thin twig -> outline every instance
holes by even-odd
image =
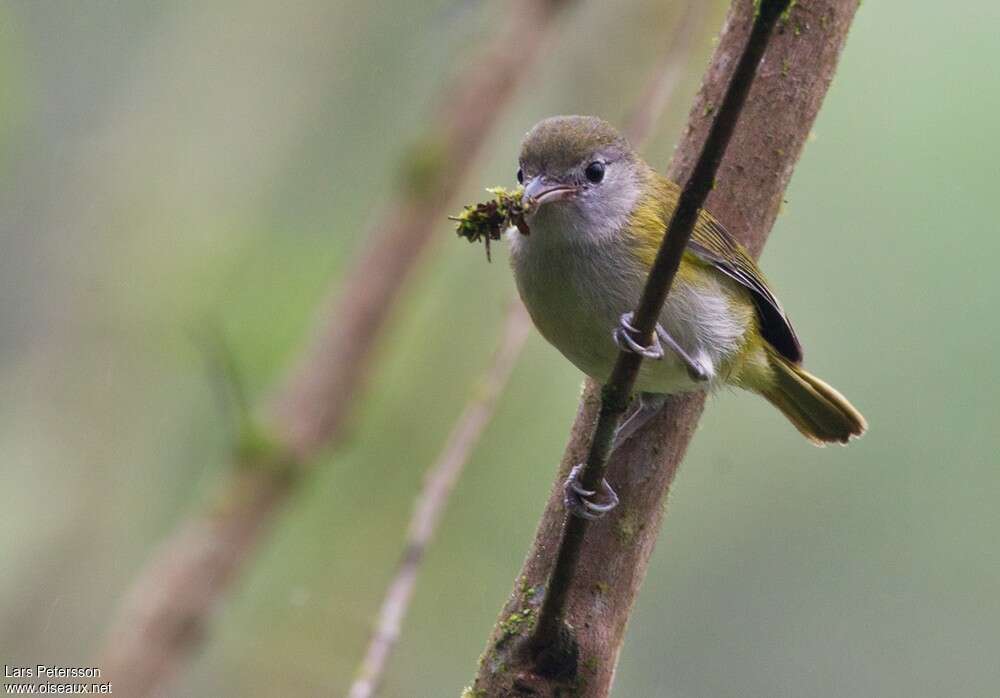
[[[236,356],[220,323],[206,321],[193,337],[204,354],[210,379],[215,390],[221,415],[230,432],[227,436],[231,443],[238,443],[245,435],[245,431],[252,422],[251,407]]]
[[[468,458],[493,414],[496,401],[505,388],[530,328],[530,321],[522,303],[515,299],[503,332],[500,348],[485,378],[483,391],[472,398],[453,427],[441,456],[428,472],[424,486],[418,495],[405,546],[380,608],[378,619],[356,678],[349,691],[348,698],[371,698],[381,684],[390,656],[398,641],[401,627],[409,606],[426,549],[433,538],[441,515]],[[678,83],[691,44],[690,40],[705,6],[700,0],[689,0],[669,47],[654,69],[652,77],[625,130],[625,135],[637,146],[647,140],[666,107]]]
[[[763,0],[748,40],[692,173],[684,185],[643,291],[634,319],[637,334],[650,344],[657,321],[677,271],[698,215],[714,183],[718,169],[778,17],[788,8],[790,0]],[[553,648],[561,656],[560,640],[564,633],[564,610],[588,523],[587,519],[567,515],[563,536],[541,610],[530,643],[542,664],[551,661]],[[604,478],[615,431],[630,399],[642,360],[639,353],[621,350],[610,378],[602,390],[601,411],[580,480],[584,488],[596,491]]]
[[[221,483],[215,506],[188,519],[165,541],[137,577],[119,609],[99,663],[122,695],[143,696],[155,691],[201,643],[211,612],[226,592],[299,479],[317,455],[333,444],[342,432],[354,398],[362,384],[379,335],[404,284],[445,215],[445,211],[518,83],[542,48],[559,9],[571,4],[571,0],[520,0],[505,11],[509,22],[477,59],[470,60],[443,97],[436,112],[425,120],[429,127],[404,165],[405,181],[370,234],[347,278],[332,289],[326,311],[318,318],[316,334],[296,368],[280,388],[252,438],[234,455],[232,468]]]
[[[492,417],[498,400],[520,355],[531,326],[527,313],[520,301],[513,302],[503,332],[500,346],[475,395],[466,406],[453,428],[437,461],[427,473],[424,485],[417,498],[408,530],[404,549],[380,609],[378,619],[359,672],[349,692],[349,698],[368,698],[374,695],[382,680],[389,657],[398,640],[402,623],[407,611],[426,550],[435,533],[450,496],[470,455]]]
[[[623,503],[599,525],[589,527],[563,614],[578,652],[553,674],[539,672],[537,659],[518,635],[531,626],[523,621],[539,613],[538,593],[550,579],[564,528],[563,480],[572,467],[586,458],[600,413],[600,386],[588,379],[560,467],[532,546],[484,650],[475,681],[465,695],[501,698],[529,695],[539,698],[572,695],[582,698],[604,698],[609,693],[627,626],[664,518],[664,501],[700,417],[705,398],[702,392],[671,397],[662,411],[614,453],[609,476]],[[761,250],[780,207],[785,190],[832,79],[858,4],[857,0],[814,0],[796,3],[772,37],[757,75],[706,205],[756,257]],[[753,0],[734,1],[666,175],[675,181],[688,180],[752,26],[755,10]]]

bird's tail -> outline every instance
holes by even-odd
[[[867,422],[861,413],[842,395],[835,389],[797,365],[789,361],[768,346],[766,350],[771,377],[769,381],[763,381],[757,391],[782,412],[805,437],[818,446],[833,442],[846,443],[853,437],[859,437],[867,428]]]

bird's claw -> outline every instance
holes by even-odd
[[[673,338],[661,324],[656,324],[651,344],[647,346],[640,345],[636,338],[638,331],[633,324],[634,313],[628,312],[620,316],[620,325],[613,331],[612,335],[616,344],[621,350],[630,351],[637,353],[648,359],[657,360],[664,358],[663,342],[681,359],[691,379],[697,382],[703,382],[710,378],[709,372],[697,361],[690,356]]]
[[[564,485],[564,503],[567,509],[572,515],[588,520],[595,520],[601,518],[619,504],[619,498],[606,480],[602,479],[601,484],[602,493],[607,501],[603,503],[595,503],[589,499],[595,495],[597,491],[584,488],[579,481],[579,475],[584,465],[579,463],[571,471]]]
[[[663,348],[660,342],[659,334],[660,326],[657,326],[657,332],[653,333],[652,342],[649,346],[644,346],[637,341],[636,337],[639,333],[632,323],[634,315],[631,311],[620,316],[619,326],[614,329],[612,336],[617,346],[622,350],[629,351],[639,354],[645,358],[655,360],[663,359],[664,353]]]

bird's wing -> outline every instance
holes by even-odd
[[[779,302],[772,292],[757,265],[743,247],[712,217],[702,210],[688,246],[689,251],[750,291],[759,318],[761,334],[782,356],[795,363],[800,363],[803,358],[802,348],[789,320]]]
[[[753,259],[739,243],[704,209],[699,212],[698,220],[687,249],[688,254],[732,279],[749,291],[759,319],[761,335],[783,356],[794,363],[802,362],[802,349],[794,331],[778,300],[770,290],[766,281]],[[673,212],[680,196],[680,187],[665,177],[651,171],[647,195],[635,208],[630,224],[630,231],[638,258],[647,267],[652,265],[665,233],[664,212]]]

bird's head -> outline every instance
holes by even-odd
[[[525,201],[530,212],[528,216],[532,229],[556,229],[567,235],[582,236],[615,235],[627,222],[642,193],[648,168],[622,135],[604,120],[590,116],[556,116],[541,121],[527,133],[521,147],[517,179],[524,187]]]

